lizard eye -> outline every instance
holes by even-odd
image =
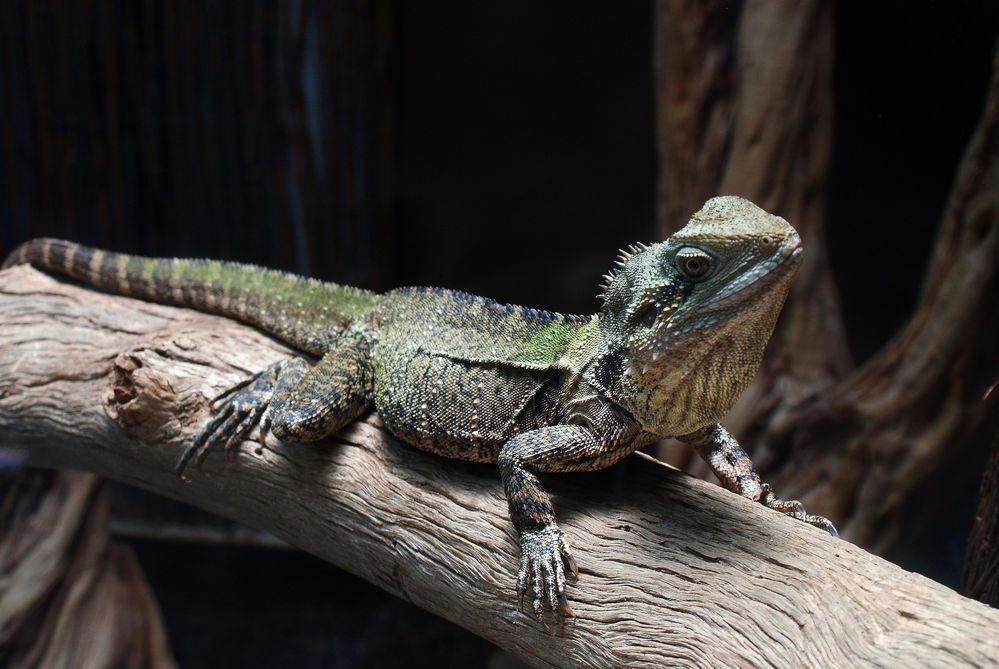
[[[689,279],[696,280],[702,278],[707,275],[711,267],[712,257],[698,249],[688,247],[680,250],[676,257],[676,263],[677,269]]]

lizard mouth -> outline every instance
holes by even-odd
[[[756,296],[771,290],[780,283],[787,281],[794,275],[801,262],[803,251],[800,238],[797,233],[792,233],[770,257],[760,262],[736,281],[721,291],[706,305],[711,312],[722,311],[752,299]]]
[[[793,232],[785,241],[782,245],[780,251],[781,255],[785,257],[795,257],[801,255],[802,251],[802,245],[800,237],[797,232]]]

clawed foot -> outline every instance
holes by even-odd
[[[520,611],[524,611],[524,603],[527,593],[531,591],[531,607],[534,617],[540,622],[544,622],[547,611],[557,623],[563,622],[563,616],[576,617],[565,596],[566,578],[566,566],[573,578],[578,578],[578,568],[570,554],[561,531],[556,527],[549,527],[540,530],[523,532],[521,536],[521,557],[517,587]]]
[[[283,364],[278,363],[252,376],[214,398],[210,404],[213,417],[191,445],[183,453],[175,468],[176,476],[185,480],[183,472],[193,457],[199,469],[211,448],[221,445],[229,458],[233,457],[239,444],[245,439],[264,414],[270,402]],[[262,424],[261,439],[265,439],[266,426]]]
[[[833,524],[823,516],[808,514],[801,502],[797,500],[782,500],[773,493],[768,484],[762,484],[763,493],[760,500],[767,507],[804,522],[825,530],[835,537],[840,536]]]

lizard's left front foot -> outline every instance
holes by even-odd
[[[538,530],[523,532],[521,536],[521,556],[517,588],[520,610],[524,611],[524,599],[529,589],[532,594],[531,604],[534,616],[539,622],[543,622],[546,608],[557,622],[561,622],[563,613],[572,618],[576,617],[565,596],[566,578],[565,568],[567,567],[574,578],[578,576],[578,568],[568,549],[561,531],[555,525]]]
[[[804,522],[825,530],[835,537],[840,536],[833,524],[825,517],[807,513],[802,503],[797,500],[782,500],[775,495],[768,484],[764,483],[762,487],[762,495],[759,500],[767,507]]]
[[[211,447],[222,445],[229,457],[233,456],[239,443],[248,436],[253,428],[265,414],[274,394],[300,378],[307,369],[307,363],[298,357],[274,363],[262,371],[226,390],[212,400],[210,404],[213,416],[194,442],[186,449],[175,467],[175,473],[180,479],[185,480],[184,471],[190,460],[195,458],[199,470]],[[261,427],[261,440],[265,440],[267,429],[266,422]]]

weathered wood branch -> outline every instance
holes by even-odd
[[[41,667],[118,667],[122,669],[167,669],[175,667],[158,607],[130,546],[110,540],[108,531],[109,497],[102,480],[91,474],[68,471],[54,472],[27,468],[0,472],[0,666],[21,669]]]
[[[446,461],[399,445],[370,417],[323,444],[305,447],[245,443],[235,463],[214,454],[188,484],[175,479],[171,468],[204,419],[208,398],[231,382],[289,352],[252,329],[208,315],[104,295],[54,280],[26,266],[0,272],[0,447],[23,449],[30,464],[91,471],[165,494],[265,530],[491,640],[538,666],[644,666],[985,665],[999,657],[999,612],[836,539],[639,455],[604,473],[546,477],[583,574],[569,592],[578,620],[554,637],[516,610],[513,589],[517,547],[494,468]]]

